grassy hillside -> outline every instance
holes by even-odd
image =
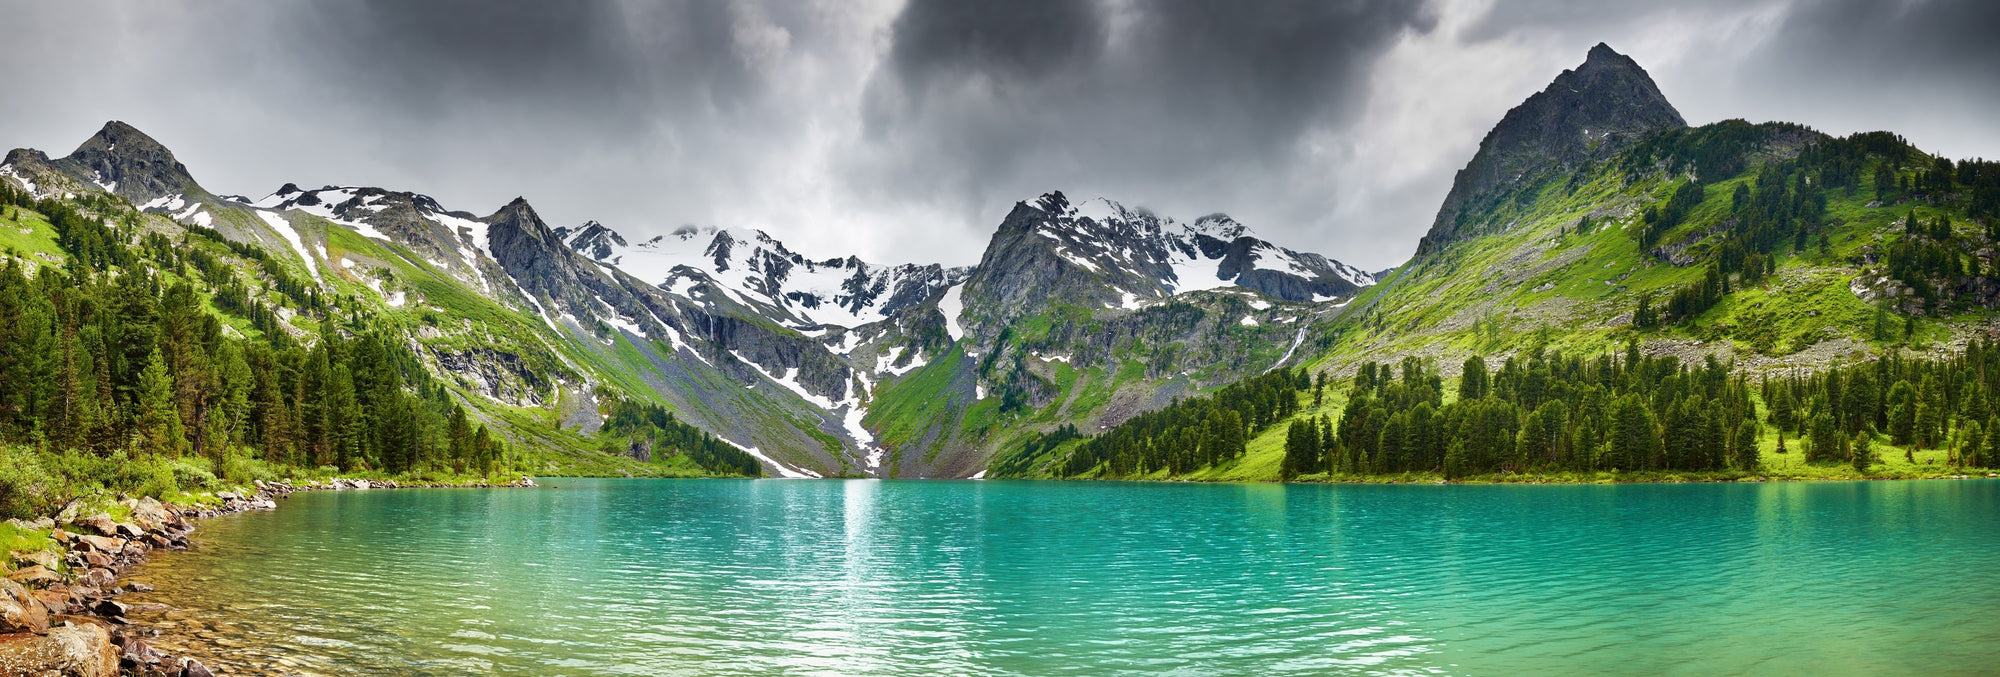
[[[1537,346],[1590,352],[1611,348],[1637,337],[1649,351],[1695,356],[1712,353],[1751,369],[1827,364],[1898,350],[1927,350],[1977,332],[1993,313],[1976,295],[1945,291],[1965,282],[1890,267],[1887,254],[1905,240],[1933,240],[1904,230],[1912,215],[1920,225],[1949,221],[1954,251],[1979,272],[1993,269],[1981,191],[1992,191],[1991,164],[1956,164],[1950,185],[1918,188],[1943,162],[1881,133],[1835,140],[1791,125],[1749,125],[1734,121],[1670,133],[1610,163],[1524,186],[1483,215],[1498,231],[1461,242],[1410,263],[1354,301],[1344,318],[1324,335],[1313,365],[1344,372],[1365,360],[1395,361],[1408,354],[1433,358],[1448,371],[1471,353],[1506,354]],[[1727,281],[1705,305],[1648,327],[1633,326],[1641,298],[1663,312],[1679,293],[1716,279]],[[1931,298],[1923,298],[1902,282],[1930,278]],[[1683,194],[1672,223],[1658,217]]]
[[[8,394],[0,405],[0,503],[10,515],[24,516],[85,492],[110,491],[162,496],[260,479],[345,475],[436,482],[471,482],[523,475],[704,476],[758,471],[749,457],[668,417],[653,425],[599,433],[595,421],[629,397],[614,379],[582,377],[618,373],[604,354],[575,348],[542,320],[479,295],[409,251],[303,215],[293,226],[323,245],[327,264],[311,271],[295,256],[138,211],[121,198],[103,193],[38,201],[8,187],[0,192],[0,324],[0,385]],[[648,454],[626,454],[637,437],[671,442]],[[560,385],[588,380],[612,384],[581,396]]]
[[[1295,412],[1270,420],[1228,389],[1109,431],[1029,437],[1002,452],[993,465],[996,476],[1126,479],[1566,482],[1943,476],[2000,465],[2000,425],[1988,394],[1991,323],[2000,298],[1999,164],[1934,158],[1883,132],[1835,139],[1794,125],[1732,122],[1663,132],[1604,162],[1525,180],[1471,213],[1472,235],[1419,257],[1311,329]],[[1216,422],[1251,421],[1244,443],[1216,433]],[[1318,379],[1319,403],[1305,392],[1306,373]],[[1401,378],[1375,365],[1401,362]]]

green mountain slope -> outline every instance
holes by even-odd
[[[1425,480],[1490,473],[1501,479],[1751,476],[1781,468],[1786,476],[1920,475],[1994,461],[1979,430],[1992,427],[1984,366],[1995,356],[1983,344],[2000,301],[2000,163],[1950,160],[1926,153],[1888,132],[1832,137],[1798,125],[1734,120],[1688,128],[1636,64],[1600,45],[1584,64],[1507,114],[1457,181],[1415,258],[1305,328],[1303,375],[1292,397],[1318,399],[1302,413],[1270,419],[1226,392],[1104,433],[1031,439],[994,464],[998,475],[1276,479],[1292,474],[1366,480]],[[1903,446],[1907,453],[1869,471],[1839,469],[1862,441]],[[1224,409],[1249,426],[1243,445],[1211,432]],[[1789,436],[1816,466],[1780,452],[1780,436]],[[1288,470],[1287,449],[1315,450]],[[1463,447],[1471,458],[1453,469],[1448,455]],[[1561,443],[1527,443],[1529,430]],[[1561,459],[1515,454],[1530,447]],[[1442,419],[1411,416],[1419,404]]]
[[[0,384],[12,394],[0,441],[57,454],[80,452],[232,467],[233,459],[303,470],[319,467],[403,475],[494,473],[652,475],[761,474],[755,459],[671,417],[634,415],[615,431],[600,431],[599,421],[655,399],[651,391],[614,378],[644,356],[612,337],[576,341],[540,310],[546,299],[494,291],[483,272],[499,269],[490,257],[447,260],[423,239],[385,237],[302,210],[263,209],[202,190],[166,150],[129,127],[113,122],[70,156],[54,161],[34,151],[14,151],[0,168],[0,288],[0,321],[9,325]],[[507,219],[489,217],[489,232],[510,227]]]

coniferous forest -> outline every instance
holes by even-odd
[[[1070,445],[1051,466],[1063,477],[1174,477],[1231,461],[1244,454],[1244,440],[1275,431],[1282,438],[1281,474],[1285,479],[1395,477],[1448,479],[1554,477],[1560,475],[1728,477],[1768,475],[1766,450],[1808,466],[1851,467],[1865,476],[1892,452],[1913,463],[1919,451],[1944,451],[1939,473],[2000,466],[2000,344],[1975,341],[1949,360],[1896,357],[1794,374],[1753,378],[1711,358],[1693,365],[1672,356],[1644,356],[1634,342],[1623,353],[1580,356],[1540,350],[1507,359],[1496,367],[1477,356],[1465,361],[1451,391],[1434,367],[1414,357],[1394,366],[1365,363],[1343,384],[1285,369],[1234,384],[1212,396],[1186,399]],[[1072,429],[1029,441],[1034,446],[1076,438]],[[1329,389],[1343,385],[1344,405],[1331,407]]]
[[[48,221],[67,256],[61,263],[30,267],[15,255],[0,263],[0,490],[0,513],[21,517],[47,513],[64,501],[97,487],[155,496],[299,473],[483,477],[520,470],[517,460],[495,427],[479,422],[453,392],[433,379],[403,340],[377,323],[361,305],[325,296],[280,265],[262,248],[230,242],[211,230],[189,225],[183,241],[139,228],[138,215],[120,199],[102,195],[38,200],[0,182],[0,210],[32,210]],[[668,454],[685,448],[691,460],[714,473],[760,476],[755,459],[667,416],[625,415],[641,424],[619,426],[617,435],[645,432]],[[299,336],[280,327],[284,317],[303,314],[318,320],[318,335]],[[251,336],[219,321],[217,311],[247,320]],[[272,294],[254,293],[247,284],[263,284]],[[255,266],[225,261],[218,250]]]

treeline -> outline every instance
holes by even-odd
[[[609,411],[600,433],[608,441],[621,440],[627,443],[644,442],[653,455],[681,453],[701,468],[712,473],[761,478],[765,474],[756,458],[703,430],[679,421],[673,413],[655,404],[634,402],[628,399],[615,398],[608,407]],[[611,453],[624,453],[626,449],[606,449]]]
[[[1298,391],[1312,387],[1312,382],[1303,370],[1278,370],[1231,384],[1210,396],[1178,400],[1163,409],[1142,414],[1076,447],[1054,469],[1059,476],[1078,476],[1100,468],[1112,475],[1146,474],[1163,469],[1178,475],[1239,458],[1245,453],[1248,439],[1271,425],[1293,416],[1300,410]]]
[[[1767,380],[1761,386],[1771,425],[1805,441],[1804,451],[1809,462],[1849,459],[1856,440],[1886,433],[1890,444],[1902,447],[1907,459],[1918,449],[1945,449],[1950,464],[1962,467],[2000,467],[2000,343],[1975,339],[1957,356],[1942,360],[1912,359],[1891,355],[1868,363],[1832,368],[1806,375]]]
[[[1676,357],[1644,357],[1633,343],[1622,360],[1608,354],[1588,358],[1538,350],[1509,358],[1492,373],[1482,357],[1465,361],[1456,400],[1444,405],[1440,378],[1422,362],[1410,357],[1400,365],[1401,378],[1372,364],[1361,367],[1339,420],[1301,420],[1291,423],[1283,466],[1288,476],[1318,472],[1355,475],[1437,471],[1450,478],[1497,473],[1620,471],[1681,471],[1756,470],[1760,431],[1747,382],[1713,359],[1698,367],[1681,364]]]
[[[1753,381],[1711,357],[1694,366],[1671,356],[1645,356],[1631,343],[1622,355],[1578,356],[1539,350],[1510,357],[1494,370],[1479,356],[1465,361],[1455,398],[1447,404],[1443,378],[1423,361],[1409,357],[1395,367],[1364,363],[1350,383],[1340,415],[1298,416],[1300,403],[1322,398],[1327,380],[1310,381],[1302,370],[1272,372],[1131,420],[1075,446],[1054,465],[1057,475],[1133,476],[1164,469],[1179,475],[1233,460],[1242,452],[1221,426],[1242,420],[1252,436],[1275,423],[1285,424],[1282,477],[1436,473],[1450,479],[1491,474],[1585,472],[1760,472],[1760,446],[1772,434],[1778,453],[1799,453],[1805,463],[1853,465],[1863,471],[1880,461],[1882,436],[1914,462],[1917,449],[1946,449],[1946,463],[1959,468],[2000,466],[2000,343],[1974,341],[1958,356],[1938,360],[1897,357]],[[1075,432],[1059,430],[1030,440],[1027,459],[1074,438]]]
[[[206,458],[220,466],[231,455],[247,455],[283,465],[397,473],[431,470],[490,473],[505,460],[505,446],[482,425],[475,425],[443,386],[433,381],[407,346],[360,315],[322,314],[319,338],[306,348],[224,263],[189,240],[176,244],[156,233],[136,237],[136,214],[124,225],[85,215],[66,202],[34,201],[12,189],[0,193],[9,208],[30,207],[50,218],[69,257],[62,268],[42,265],[32,278],[15,256],[0,265],[0,443],[107,457]],[[206,309],[195,282],[220,283],[219,307],[248,318],[262,336],[241,336]],[[319,306],[316,292],[298,295],[308,309]]]

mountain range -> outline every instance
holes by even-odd
[[[587,448],[609,398],[658,402],[681,418],[751,452],[777,476],[977,476],[995,450],[1038,425],[1106,426],[1170,399],[1261,371],[1291,357],[1301,320],[1373,283],[1375,277],[1323,256],[1279,247],[1220,213],[1185,222],[1098,198],[1074,205],[1059,191],[1022,201],[1003,220],[978,265],[876,264],[854,257],[808,258],[763,231],[686,225],[641,241],[597,222],[553,228],[522,198],[484,215],[454,210],[421,193],[362,186],[303,188],[289,182],[262,198],[217,195],[202,187],[166,147],[128,124],[113,121],[62,159],[26,148],[8,153],[0,177],[36,197],[116,196],[133,209],[143,230],[180,238],[195,227],[274,253],[289,271],[325,294],[345,295],[382,315],[407,318],[405,339],[433,374],[453,385],[486,421],[508,421],[519,439]],[[314,318],[285,306],[268,278],[261,290],[287,319],[287,332],[310,337]]]
[[[1740,369],[1786,369],[1948,344],[1974,334],[2000,288],[1990,276],[2000,181],[1991,163],[1944,161],[1884,132],[1835,138],[1799,125],[1731,120],[1691,128],[1638,63],[1602,44],[1502,118],[1458,175],[1410,263],[1375,274],[1270,241],[1222,213],[1184,220],[1102,198],[1075,199],[1057,190],[1014,203],[972,266],[881,264],[850,256],[807,256],[762,230],[686,225],[644,238],[595,221],[552,227],[522,198],[483,215],[450,209],[419,193],[372,187],[282,187],[259,199],[209,193],[164,146],[129,125],[112,121],[65,158],[21,148],[0,161],[0,179],[41,198],[66,197],[105,217],[130,209],[140,230],[180,239],[196,228],[273,253],[280,268],[256,275],[256,292],[280,310],[286,332],[310,338],[318,323],[273,290],[290,277],[390,318],[414,353],[485,421],[502,423],[516,441],[594,454],[627,451],[597,434],[612,400],[647,401],[751,453],[775,476],[982,477],[1001,459],[1019,475],[1053,459],[1043,433],[1105,430],[1146,412],[1284,367],[1343,375],[1368,362],[1426,359],[1451,378],[1466,356],[1515,356],[1553,347],[1587,353],[1636,345],[1646,352],[1725,360]],[[25,259],[59,262],[66,253],[32,238],[31,228],[0,242]]]

